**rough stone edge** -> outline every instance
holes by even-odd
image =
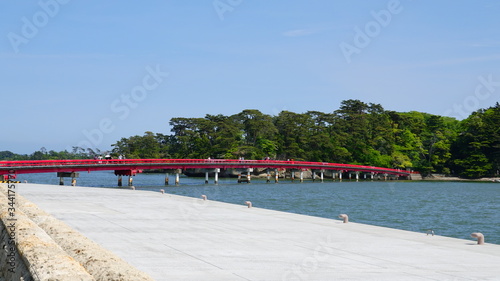
[[[73,258],[79,262],[96,280],[135,281],[153,281],[154,279],[147,274],[137,269],[110,251],[104,248],[56,218],[42,210],[35,204],[17,194],[18,205],[26,214],[30,218],[42,229],[64,250]]]
[[[25,263],[19,254],[17,247],[10,242],[15,240],[10,239],[10,235],[6,225],[2,217],[0,221],[0,281],[15,280],[21,280],[22,277],[25,280],[32,280],[32,277]]]
[[[19,207],[19,196],[16,192],[15,199],[15,223],[16,245],[17,251],[30,275],[29,280],[33,278],[37,280],[78,280],[87,281],[95,280],[76,260],[71,257],[45,232],[31,220],[26,215]],[[8,218],[10,218],[9,205],[5,203],[10,202],[4,192],[6,186],[2,185],[2,193],[0,193],[0,218],[4,227],[9,224]],[[20,280],[19,276],[10,276],[17,279],[10,280]],[[26,273],[19,272],[24,275]],[[20,260],[15,262],[22,262]]]

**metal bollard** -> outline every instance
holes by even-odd
[[[484,243],[484,235],[481,233],[475,232],[477,233],[473,233],[472,232],[471,237],[476,238],[477,238],[477,244],[479,245],[483,245]]]
[[[346,214],[341,214],[340,213],[339,218],[342,218],[343,219],[343,223],[348,223],[349,219],[348,221],[348,215]]]

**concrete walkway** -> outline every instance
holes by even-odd
[[[340,221],[274,211],[237,205],[145,191],[27,184],[18,184],[18,193],[98,243],[157,280],[490,280],[500,280],[500,245],[489,244],[477,245],[475,241],[442,237],[353,223],[344,224]]]

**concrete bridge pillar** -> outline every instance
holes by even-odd
[[[320,177],[322,183],[324,180],[324,170],[321,170],[320,173]]]
[[[253,172],[253,168],[239,168],[238,171],[238,183],[243,183],[245,182],[249,183],[251,179],[251,172]],[[219,171],[221,170],[219,169],[215,169]]]
[[[208,184],[209,176],[209,172],[207,171],[205,171],[205,184]]]
[[[342,179],[342,171],[339,171],[339,180],[341,183]]]
[[[374,177],[374,172],[371,172],[370,177],[371,175],[371,181],[373,181]]]
[[[253,170],[253,168],[248,168],[247,171],[247,183],[250,183],[251,181],[251,173]]]
[[[315,182],[316,177],[316,173],[314,169],[312,172],[312,181]]]
[[[279,170],[277,169],[275,169],[275,183],[278,183],[279,181]]]
[[[269,169],[266,169],[266,183],[269,183],[270,181],[270,175],[271,177]]]
[[[293,169],[289,170],[291,171],[291,181],[293,182],[295,179],[295,170]]]
[[[359,180],[359,171],[357,171],[355,172],[356,178],[356,182],[360,181]]]
[[[122,176],[129,176],[128,183],[129,186],[132,186],[133,181],[132,176],[136,176],[134,175],[138,172],[135,170],[116,170],[115,169],[114,174],[118,176],[118,186],[122,186]]]
[[[179,185],[180,181],[180,174],[182,171],[181,169],[177,169],[175,173],[176,174],[175,181],[175,185]]]
[[[64,185],[64,178],[66,177],[70,177],[72,178],[71,183],[72,186],[76,186],[76,178],[80,177],[78,172],[57,172],[57,177],[59,177],[59,185]]]
[[[216,168],[215,170],[214,181],[215,184],[219,184],[218,183],[219,178],[218,180],[220,169],[221,168]]]
[[[169,173],[166,173],[165,176],[165,186],[169,185]]]
[[[132,175],[129,175],[128,182],[128,186],[133,186],[133,179]]]
[[[300,172],[300,182],[303,182],[304,178],[303,176],[304,172],[302,169]]]

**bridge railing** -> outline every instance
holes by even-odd
[[[30,167],[61,166],[88,166],[110,164],[127,166],[140,165],[186,165],[201,164],[200,166],[208,165],[235,166],[247,165],[250,166],[265,166],[267,165],[275,167],[293,167],[300,168],[300,167],[316,169],[347,170],[374,171],[388,172],[401,174],[418,173],[399,169],[386,168],[371,166],[322,162],[318,162],[274,160],[249,160],[227,159],[99,159],[95,160],[91,159],[78,159],[76,160],[38,160],[16,161],[0,161],[0,168]]]

